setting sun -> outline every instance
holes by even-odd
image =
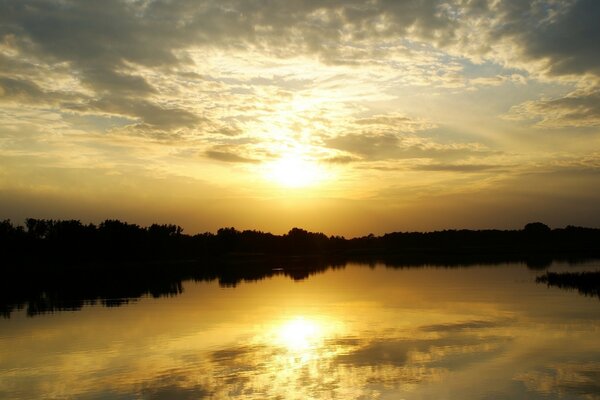
[[[316,185],[327,178],[327,173],[319,164],[302,158],[299,156],[293,155],[283,157],[267,165],[265,169],[265,176],[268,180],[289,188],[302,188]]]

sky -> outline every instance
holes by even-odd
[[[175,223],[191,234],[227,226],[283,233],[294,227],[349,237],[397,231],[450,229],[519,228],[534,220],[556,227],[570,225],[600,227],[600,2],[593,0],[329,0],[218,0],[194,1],[114,0],[92,1],[52,0],[0,0],[0,218],[22,223],[25,218],[79,219],[84,223],[116,218],[136,224]]]

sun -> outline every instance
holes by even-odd
[[[297,155],[283,156],[276,160],[267,164],[265,171],[265,175],[267,179],[287,188],[303,188],[316,185],[326,178],[327,174],[323,167],[314,161],[308,160]]]

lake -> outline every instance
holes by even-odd
[[[117,307],[86,305],[79,310],[46,313],[30,317],[21,309],[0,320],[0,399],[546,399],[600,399],[600,299],[534,282],[546,270],[533,270],[522,264],[478,265],[448,268],[431,266],[392,268],[379,264],[347,264],[341,268],[329,269],[297,281],[280,272],[261,280],[240,282],[234,287],[220,285],[218,281],[184,281],[182,294],[156,298],[146,296]],[[548,271],[600,271],[600,262],[592,261],[575,265],[553,262]]]

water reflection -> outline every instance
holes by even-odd
[[[141,297],[151,296],[156,298],[180,295],[183,291],[182,281],[190,280],[206,282],[217,281],[220,286],[234,288],[241,283],[258,281],[278,276],[285,276],[297,281],[332,270],[345,268],[350,262],[344,258],[332,257],[260,257],[256,259],[246,256],[238,260],[201,262],[183,262],[175,264],[135,264],[61,265],[38,265],[15,269],[7,268],[0,283],[0,315],[8,319],[14,311],[24,309],[31,316],[60,311],[76,311],[85,306],[98,304],[108,307],[116,307],[137,301]],[[455,268],[478,267],[484,265],[504,265],[511,261],[510,257],[475,256],[457,255],[449,257],[434,254],[429,256],[388,257],[379,261],[372,259],[360,263],[374,269],[376,265],[394,269],[437,268]],[[583,294],[600,298],[600,280],[597,273],[591,278],[587,275],[577,283],[570,282],[566,285],[559,284],[556,286],[576,288]],[[514,261],[522,264],[531,270],[546,270],[553,263],[551,258],[537,256],[539,258],[522,260],[516,257]],[[567,264],[575,266],[587,264],[584,260],[570,259]],[[556,285],[544,279],[544,275],[540,275],[540,282]]]
[[[568,362],[561,364],[554,364],[546,366],[543,370],[530,371],[514,378],[523,382],[528,390],[537,392],[546,396],[552,396],[567,397],[570,395],[580,395],[587,398],[596,398],[600,397],[600,362],[592,361],[591,362],[579,363]]]
[[[167,298],[147,298],[118,308],[86,307],[76,313],[60,313],[27,318],[24,312],[15,312],[11,319],[0,320],[0,398],[23,399],[39,398],[116,399],[322,399],[403,398],[407,399],[562,398],[600,398],[600,355],[600,309],[597,300],[535,284],[536,273],[517,265],[490,266],[456,269],[391,269],[351,264],[342,270],[331,270],[302,281],[292,281],[282,275],[225,290],[215,282],[184,282],[180,296]],[[569,266],[553,265],[552,270],[572,270]],[[598,267],[593,263],[581,266],[582,270]]]

